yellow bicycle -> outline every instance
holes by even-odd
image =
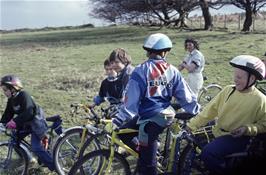
[[[80,109],[85,112],[85,116],[83,117],[84,121],[84,125],[80,126],[76,126],[69,128],[62,133],[58,138],[54,146],[53,152],[53,156],[57,172],[61,175],[67,174],[74,163],[80,156],[87,152],[88,152],[100,149],[102,145],[106,145],[103,140],[99,141],[98,139],[94,139],[91,143],[85,143],[87,139],[97,134],[102,132],[103,127],[99,118],[106,119],[105,123],[106,122],[110,121],[111,115],[116,109],[116,105],[110,105],[106,108],[101,110],[101,115],[99,116],[94,109],[94,108],[87,104],[80,103],[76,103],[71,105],[73,115],[79,114]]]
[[[138,153],[123,143],[117,135],[124,134],[128,134],[138,132],[138,130],[130,129],[127,128],[125,129],[114,130],[112,133],[111,142],[109,146],[104,149],[93,151],[80,158],[73,166],[68,174],[73,175],[79,174],[86,175],[99,175],[106,174],[129,175],[137,173],[137,167],[135,163],[127,163],[133,160],[126,160],[132,156],[136,161],[138,157]],[[165,145],[162,151],[157,151],[157,169],[159,173],[177,173],[177,169],[179,158],[180,153],[182,149],[182,144],[180,141],[182,137],[183,133],[180,131],[184,131],[179,127],[182,127],[182,122],[187,120],[193,116],[187,113],[178,113],[176,116],[176,120],[166,131],[167,134],[170,134],[170,138],[166,136]],[[201,134],[205,135],[206,130],[201,130],[194,134]],[[91,142],[98,137],[97,135],[95,137],[91,137],[86,141]],[[122,149],[125,151],[122,153],[118,152]],[[134,169],[133,173],[130,169]],[[162,154],[166,152],[168,154]]]

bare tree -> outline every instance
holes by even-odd
[[[252,24],[253,20],[253,18],[261,8],[266,6],[266,0],[221,0],[221,3],[230,4],[232,4],[241,9],[245,10],[245,18],[243,26],[242,31],[250,31],[250,28]]]
[[[200,0],[200,8],[201,6],[203,16],[205,23],[204,29],[207,30],[211,30],[213,26],[212,21],[211,15],[209,11],[209,7],[208,2],[207,0]]]
[[[95,0],[91,0],[92,4],[94,8],[90,14],[91,15],[97,18],[103,19],[110,22],[115,22],[118,20],[129,20],[137,16],[139,16],[144,15],[142,14],[148,11],[148,9],[145,5],[143,0]]]
[[[207,30],[211,29],[212,25],[211,16],[209,12],[208,0],[92,0],[94,8],[91,14],[95,17],[104,19],[108,21],[115,22],[119,21],[130,22],[140,19],[142,17],[149,25],[156,24],[162,24],[166,26],[172,24],[180,28],[187,28],[186,19],[189,13],[194,10],[201,7],[205,21],[205,29]]]

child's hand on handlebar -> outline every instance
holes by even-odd
[[[235,137],[239,137],[244,135],[244,133],[245,135],[247,131],[247,127],[245,126],[241,126],[243,127],[240,127],[232,131],[231,132],[232,136]]]

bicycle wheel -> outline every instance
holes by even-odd
[[[202,107],[202,108],[206,106],[206,104],[210,102],[222,89],[222,87],[216,84],[211,84],[206,87],[203,87],[200,92],[198,98],[198,102]]]
[[[28,163],[29,165],[28,157],[25,151],[21,148],[16,146],[12,147],[12,151],[10,148],[8,142],[3,142],[1,143],[0,144],[0,174],[5,174],[9,175],[10,174],[23,175],[27,175],[28,173]],[[10,151],[11,155],[9,158],[8,152]]]
[[[206,170],[203,165],[203,164],[200,159],[199,153],[197,152],[195,147],[190,144],[188,144],[184,149],[181,154],[180,157],[178,164],[178,169],[179,173],[177,174],[182,175],[199,174],[205,174]]]
[[[120,175],[130,175],[131,173],[129,165],[126,159],[120,154],[116,152],[115,152],[111,167],[109,171],[106,170],[108,165],[109,160],[110,150],[97,150],[87,154],[76,162],[71,169],[69,174],[74,175],[101,175],[105,174]]]
[[[78,157],[77,155],[79,150],[79,147],[81,142],[81,138],[83,130],[83,128],[79,127],[75,127],[73,128],[68,130],[62,134],[60,136],[55,144],[53,152],[53,156],[57,172],[62,175],[68,174],[69,171]],[[100,149],[100,145],[98,141],[94,139],[93,142],[82,152],[88,152]],[[87,133],[87,138],[89,138],[94,135],[91,134],[91,133]]]
[[[109,136],[105,133],[106,134],[101,133],[99,134],[93,135],[88,138],[83,145],[80,150],[80,153],[79,158],[88,153],[92,151],[91,149],[88,149],[88,147],[92,147],[93,143],[94,142],[98,143],[99,146],[100,144],[100,148],[103,149],[108,149],[110,145],[110,136]]]

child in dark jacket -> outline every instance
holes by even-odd
[[[0,85],[5,95],[8,99],[5,111],[4,112],[0,121],[1,123],[5,124],[7,128],[12,129],[16,129],[19,138],[26,136],[19,135],[20,131],[28,131],[27,133],[31,134],[31,144],[33,153],[37,155],[39,160],[52,171],[55,169],[52,157],[44,148],[41,143],[41,141],[45,135],[47,130],[47,126],[46,123],[40,123],[40,126],[33,126],[32,123],[34,119],[40,108],[37,106],[31,97],[26,91],[22,90],[23,88],[22,84],[19,78],[13,75],[7,75],[1,78]]]

